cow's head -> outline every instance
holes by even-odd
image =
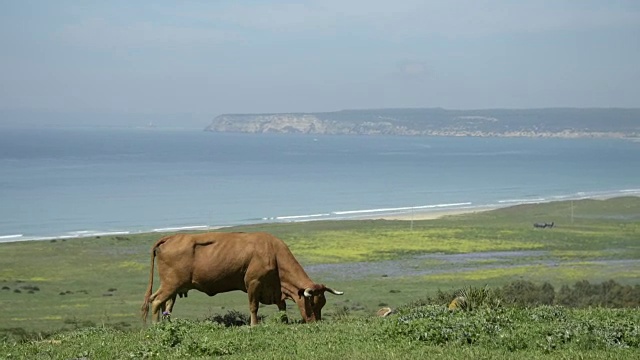
[[[305,322],[321,321],[321,310],[326,303],[325,292],[329,292],[336,295],[341,295],[344,293],[327,287],[322,284],[314,284],[313,286],[305,289],[300,289],[298,293],[299,301],[296,301],[300,309],[301,314]]]

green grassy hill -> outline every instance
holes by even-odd
[[[142,330],[139,311],[148,278],[151,245],[163,234],[149,234],[0,244],[0,340],[0,357],[32,358],[36,357],[77,358],[209,357],[216,355],[244,358],[288,358],[312,353],[335,358],[394,358],[437,357],[512,358],[512,351],[524,351],[529,359],[544,356],[602,358],[638,357],[640,333],[638,309],[575,309],[548,307],[525,309],[509,306],[478,311],[451,313],[445,309],[450,297],[440,295],[466,287],[502,288],[517,281],[550,284],[559,292],[584,280],[595,283],[611,280],[632,290],[638,287],[640,271],[640,197],[623,197],[605,200],[581,200],[517,206],[486,212],[446,217],[438,220],[408,221],[365,220],[274,224],[223,229],[227,231],[268,231],[283,239],[314,280],[346,292],[342,297],[330,296],[322,316],[328,321],[316,325],[278,324],[275,305],[262,307],[260,313],[268,318],[260,328],[224,328],[203,319],[235,310],[248,314],[246,294],[237,292],[210,297],[192,290],[187,299],[178,299],[171,323]],[[389,306],[400,311],[387,319],[373,316],[380,306]],[[532,223],[554,221],[554,228],[536,229]],[[290,305],[289,318],[297,320],[299,316]]]
[[[602,359],[630,359],[640,357],[640,314],[638,310],[595,309],[573,310],[555,307],[478,309],[474,311],[450,311],[442,306],[418,306],[405,309],[398,313],[384,318],[362,317],[344,317],[313,324],[285,324],[268,320],[255,327],[228,327],[207,321],[173,320],[143,330],[123,331],[101,326],[57,334],[45,339],[22,342],[0,341],[0,357],[10,359],[54,358],[59,359],[172,359],[225,357],[235,359],[281,359],[306,358],[349,359],[457,359],[462,358],[485,359],[511,359],[516,358],[539,359],[559,358]]]

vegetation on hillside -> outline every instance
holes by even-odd
[[[142,329],[139,310],[148,277],[150,247],[163,233],[0,244],[0,358],[162,358],[227,356],[231,358],[292,358],[311,353],[331,358],[411,358],[428,356],[432,358],[514,358],[514,352],[527,358],[631,358],[640,356],[639,304],[640,250],[640,197],[624,197],[605,200],[585,200],[523,205],[486,212],[413,222],[373,220],[266,224],[223,229],[227,231],[268,231],[283,239],[314,280],[327,283],[346,292],[343,297],[328,297],[323,324],[298,324],[299,314],[291,306],[287,316],[293,323],[283,325],[274,305],[259,309],[265,323],[255,328],[225,324],[241,324],[248,309],[246,294],[237,292],[210,297],[195,291],[177,302],[171,322]],[[465,298],[464,311],[450,311],[447,306],[454,298]],[[383,319],[373,316],[382,306],[392,307],[395,313]],[[533,222],[555,222],[554,228],[534,229]]]
[[[227,327],[213,321],[169,320],[139,331],[123,331],[107,327],[95,327],[57,334],[45,339],[17,342],[6,340],[0,343],[0,352],[5,358],[26,359],[47,357],[64,359],[77,358],[95,359],[118,358],[149,359],[206,358],[221,356],[248,359],[317,357],[321,358],[390,359],[429,358],[455,359],[460,357],[501,359],[520,358],[565,358],[606,359],[635,358],[640,355],[640,312],[636,309],[619,310],[596,308],[577,310],[551,306],[540,306],[532,308],[489,306],[478,307],[471,311],[452,311],[441,305],[419,305],[405,307],[385,318],[345,316],[315,324],[283,324],[276,317],[267,319],[258,327],[238,326]]]

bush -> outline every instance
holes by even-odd
[[[530,281],[518,280],[502,287],[501,291],[504,302],[511,305],[524,306],[554,305],[555,291],[553,286],[547,282],[546,282],[539,286]]]
[[[405,308],[386,320],[379,330],[379,336],[386,337],[388,341],[412,340],[421,342],[427,345],[448,346],[472,346],[510,351],[529,349],[541,351],[548,353],[562,349],[587,350],[603,350],[615,348],[640,348],[640,315],[634,310],[607,310],[602,308],[586,310],[569,309],[557,306],[542,306],[530,308],[510,307],[491,308],[487,307],[469,311],[450,312],[444,306],[428,305],[409,308]]]
[[[555,303],[559,305],[581,308],[592,307],[596,306],[614,308],[631,308],[640,306],[640,285],[631,286],[629,285],[624,286],[612,280],[607,281],[600,284],[592,284],[586,280],[576,282],[572,288],[566,285],[562,286],[557,295]]]
[[[236,326],[251,325],[251,320],[250,315],[234,310],[230,310],[225,314],[221,315],[219,314],[215,314],[207,318],[206,320],[219,324],[223,325],[226,327]],[[260,315],[258,315],[259,321],[263,321],[264,317]]]

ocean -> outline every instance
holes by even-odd
[[[0,242],[195,229],[253,223],[331,219],[350,219],[416,211],[468,209],[524,203],[606,196],[640,195],[640,142],[615,139],[483,138],[461,137],[322,136],[269,134],[237,134],[182,130],[67,128],[63,129],[1,129],[0,138]]]

